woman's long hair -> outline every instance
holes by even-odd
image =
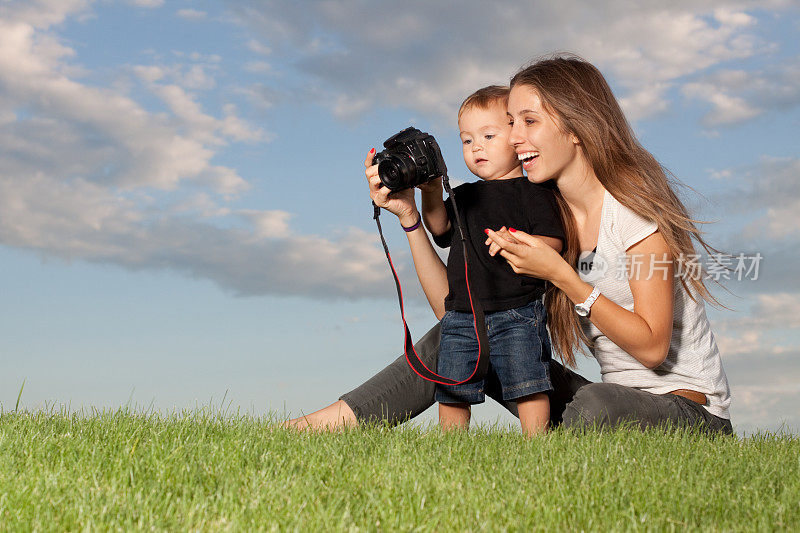
[[[537,61],[523,68],[512,77],[510,86],[524,85],[533,88],[538,94],[546,111],[553,115],[563,132],[574,134],[579,141],[583,154],[604,188],[622,204],[641,216],[656,223],[674,259],[687,258],[695,254],[693,238],[710,254],[719,252],[706,243],[696,225],[702,221],[694,220],[673,189],[683,185],[663,168],[653,155],[640,145],[605,79],[596,67],[576,55],[559,55]],[[591,343],[582,330],[572,303],[563,291],[550,284],[545,297],[552,343],[564,363],[571,366],[575,364],[574,351],[585,352],[582,342],[591,347]],[[562,257],[576,269],[580,250],[574,218],[565,200],[554,186],[567,241]],[[694,293],[716,305],[721,305],[706,287],[701,275],[684,268],[680,274],[681,285],[695,301]]]

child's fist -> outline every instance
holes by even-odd
[[[421,190],[423,194],[439,193],[441,196],[443,188],[442,183],[442,178],[438,177],[431,180],[425,183],[418,185],[417,188]]]

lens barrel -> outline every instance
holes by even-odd
[[[393,191],[401,190],[415,186],[416,176],[416,170],[412,158],[406,154],[398,154],[392,153],[387,155],[379,164],[378,169],[378,173],[382,183],[388,188]]]

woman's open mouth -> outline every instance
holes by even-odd
[[[523,169],[527,170],[531,168],[538,157],[540,153],[536,152],[525,152],[518,154],[518,158],[522,163]]]

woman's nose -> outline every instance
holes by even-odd
[[[524,142],[524,140],[519,132],[519,128],[517,124],[512,124],[510,134],[509,132],[508,142],[511,146],[515,146]]]

